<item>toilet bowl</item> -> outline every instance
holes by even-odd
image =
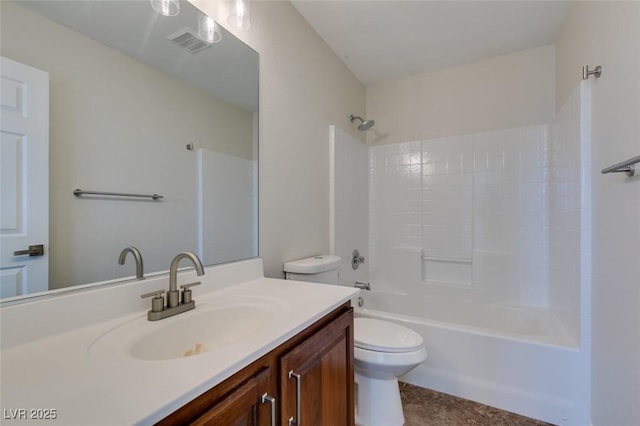
[[[397,378],[413,369],[427,358],[427,352],[422,337],[417,333],[404,326],[381,320],[356,317],[354,321],[354,340],[356,424],[360,426],[402,426],[404,421]],[[284,263],[285,279],[331,284],[339,284],[339,272],[340,258],[336,256],[322,255]]]
[[[427,352],[422,337],[414,331],[402,326],[382,320],[363,318],[354,318],[354,344],[356,399],[356,424],[363,426],[400,426],[404,424],[404,419],[398,384],[398,378],[412,370],[427,358]]]

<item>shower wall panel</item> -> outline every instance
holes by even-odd
[[[550,176],[552,183],[549,188],[550,202],[550,245],[549,249],[550,285],[551,290],[550,303],[567,328],[577,341],[580,334],[581,296],[586,293],[582,287],[590,280],[591,237],[590,126],[590,112],[584,110],[590,106],[584,85],[578,85],[559,111],[551,127]]]
[[[368,228],[369,224],[368,205],[368,154],[366,145],[336,126],[330,126],[330,174],[331,178],[330,193],[331,217],[330,224],[331,232],[330,251],[341,258],[340,281],[347,285],[352,285],[356,281],[367,282],[368,278],[369,255],[368,250]],[[358,250],[361,256],[365,256],[365,263],[360,265],[357,269],[353,269],[351,263],[352,253],[354,249]]]
[[[494,301],[539,307],[548,306],[548,232],[548,165],[549,125],[538,125],[512,129],[370,147],[370,228],[371,280],[381,287],[402,292],[404,286],[416,283],[482,293]]]

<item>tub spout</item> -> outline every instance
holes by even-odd
[[[358,288],[362,290],[367,290],[367,291],[371,290],[370,285],[370,283],[365,283],[356,281],[354,285],[354,287]]]

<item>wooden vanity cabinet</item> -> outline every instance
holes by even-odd
[[[206,392],[157,423],[164,426],[202,425],[247,426],[270,426],[270,408],[268,403],[261,403],[261,396],[266,393],[270,396],[276,395],[277,388],[273,379],[274,374],[270,366],[262,358]]]
[[[354,369],[353,346],[353,310],[347,302],[300,333],[159,422],[158,425],[170,425],[271,426],[271,403],[262,400],[264,394],[275,398],[275,425],[289,426],[289,419],[293,418],[295,426],[354,426]],[[297,422],[299,412],[301,422]],[[297,403],[301,404],[298,412]]]
[[[297,425],[325,425],[330,426],[354,424],[353,390],[353,356],[352,313],[350,312],[336,319],[307,339],[297,345],[281,357],[279,362],[280,382],[280,411],[282,415],[281,425],[288,425],[288,419],[293,418]]]
[[[268,401],[263,402],[262,395],[269,394],[270,390],[269,381],[270,383],[271,370],[268,368],[263,371],[251,377],[212,406],[191,423],[193,426],[210,425],[249,426],[270,426],[270,411],[271,407],[267,407]]]

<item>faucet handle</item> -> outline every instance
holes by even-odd
[[[197,285],[201,285],[201,282],[195,282],[191,283],[180,285],[180,289],[181,288],[185,291],[190,291],[190,287],[197,286]]]
[[[165,290],[158,290],[154,291],[147,293],[141,295],[141,298],[145,298],[153,296],[156,297],[161,297],[162,294],[165,293]]]
[[[352,253],[352,257],[351,262],[353,270],[354,270],[358,269],[359,265],[365,262],[365,257],[360,255],[359,251],[355,248]]]
[[[148,293],[142,294],[140,298],[145,298],[153,296],[152,303],[152,307],[151,312],[159,312],[164,310],[164,297],[162,296],[165,290],[157,290]]]
[[[196,286],[201,284],[201,282],[193,282],[195,283],[190,283],[179,286],[183,289],[182,294],[182,303],[184,304],[193,302],[192,301],[192,291],[190,287]]]

